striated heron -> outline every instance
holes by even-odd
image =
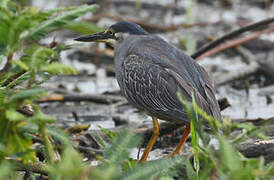
[[[103,32],[80,37],[74,40],[88,42],[104,42],[109,44],[114,47],[115,53],[114,59],[115,63],[115,71],[117,80],[122,92],[129,102],[138,108],[145,111],[152,117],[154,128],[154,132],[140,160],[142,162],[146,161],[147,157],[158,137],[159,133],[159,125],[157,118],[171,122],[179,122],[184,124],[184,132],[179,143],[171,155],[179,154],[190,132],[190,122],[180,100],[178,98],[177,93],[180,93],[186,101],[192,101],[193,94],[197,103],[200,108],[220,121],[221,117],[219,106],[214,95],[215,91],[211,79],[205,70],[189,56],[179,49],[165,41],[160,37],[150,34],[138,25],[130,22],[121,21],[111,26]]]

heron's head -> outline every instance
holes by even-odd
[[[114,24],[107,29],[105,31],[89,35],[82,36],[75,39],[76,41],[91,42],[102,42],[107,43],[113,46],[114,46],[115,42],[123,40],[125,36],[130,35],[144,35],[148,34],[142,27],[134,23],[129,22],[125,21],[122,21],[115,24]]]

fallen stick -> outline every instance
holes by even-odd
[[[46,164],[38,162],[36,163],[24,163],[21,161],[20,160],[8,159],[8,161],[15,165],[14,168],[18,171],[28,171],[36,173],[43,175],[48,175],[48,167],[47,169]]]
[[[97,103],[106,104],[112,104],[117,102],[121,100],[121,98],[115,96],[105,95],[99,95],[81,94],[65,94],[67,95],[59,94],[51,94],[50,96],[44,97],[37,101],[37,103],[54,102],[59,102],[76,101],[76,102],[83,101],[89,101]]]
[[[7,86],[11,84],[9,83],[11,83],[15,80],[21,76],[28,71],[22,70],[21,71],[15,74],[14,74],[7,78],[3,84],[3,86]],[[12,84],[10,88],[12,88],[16,86],[16,84]]]
[[[261,125],[265,123],[269,123],[274,122],[274,117],[269,117],[271,118],[264,118],[248,119],[232,119],[231,118],[232,122],[237,123],[252,123],[252,124],[257,126]]]
[[[214,48],[211,48],[211,50],[208,50],[206,51],[202,54],[195,58],[198,61],[206,57],[214,55],[227,49],[238,46],[244,43],[255,39],[259,37],[260,35],[271,32],[273,29],[270,31],[262,31],[256,32],[250,35],[250,36],[238,38],[239,39],[232,40],[226,43],[224,43]]]
[[[104,153],[102,152],[104,151],[93,148],[79,145],[75,147],[78,151],[79,149],[79,152],[83,153],[85,156],[86,157],[90,159],[96,157],[97,155],[101,155]]]
[[[265,19],[261,21],[243,27],[229,33],[219,38],[204,46],[197,51],[193,54],[190,56],[194,59],[196,59],[198,58],[205,53],[210,50],[216,47],[224,42],[228,40],[230,40],[241,34],[245,32],[250,31],[258,30],[258,29],[268,25],[274,22],[274,17],[266,19]]]
[[[268,163],[274,161],[274,139],[272,138],[273,139],[263,140],[253,140],[252,142],[244,143],[243,143],[236,148],[246,157],[249,158],[257,158],[263,156],[264,156],[265,160],[265,163]]]

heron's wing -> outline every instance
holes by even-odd
[[[205,69],[188,56],[184,55],[183,57],[182,55],[184,61],[187,61],[187,63],[184,63],[185,70],[189,73],[183,73],[183,77],[185,78],[182,78],[182,74],[176,79],[186,79],[185,76],[189,75],[193,82],[191,87],[195,87],[195,98],[197,102],[198,105],[206,112],[214,117],[218,120],[221,120],[220,108],[215,96],[215,89],[211,80],[211,79]],[[182,80],[177,80],[180,81]]]
[[[198,105],[202,105],[208,112],[207,106],[205,101],[198,91],[190,85],[181,77],[175,72],[169,69],[160,66],[156,64],[151,63],[135,55],[129,55],[124,61],[122,65],[123,80],[124,90],[125,95],[129,101],[139,108],[143,109],[164,119],[177,121],[181,120],[189,122],[186,113],[183,108],[182,103],[178,100],[177,93],[181,93],[185,100],[192,101],[192,94],[193,92],[197,100]]]
[[[211,84],[204,82],[206,81],[201,80],[200,82],[202,86],[202,89],[201,88],[197,89],[192,87],[185,79],[174,71],[170,70],[169,71],[177,81],[180,85],[180,87],[184,87],[187,83],[191,88],[191,91],[193,94],[195,98],[195,100],[199,107],[204,110],[204,111],[210,115],[214,116],[217,120],[220,120],[221,118],[219,107],[215,98],[214,92],[215,92]],[[207,95],[205,96],[200,92],[202,91]],[[206,75],[208,76],[206,72],[205,73],[200,75]],[[209,81],[211,80],[209,79],[208,79]]]
[[[169,45],[167,42],[156,36],[144,36],[140,37],[129,38],[127,44],[132,44],[129,49],[129,54],[133,54],[138,55],[137,59],[139,59],[138,62],[144,60],[145,64],[151,64],[149,65],[143,65],[149,69],[143,72],[148,73],[150,67],[157,67],[160,72],[161,70],[161,77],[166,80],[171,77],[176,80],[176,82],[172,82],[182,95],[187,100],[191,101],[191,94],[194,93],[197,104],[205,111],[209,114],[213,115],[216,119],[220,120],[221,116],[219,106],[217,101],[215,97],[215,90],[211,81],[211,79],[205,70],[197,63],[190,57],[186,55],[180,50],[175,47]],[[175,91],[174,89],[172,92],[172,87],[167,87],[170,93]],[[172,94],[171,96],[177,100],[177,96]],[[155,77],[154,78],[155,81],[159,81]],[[168,85],[172,84],[169,81]],[[127,61],[129,61],[129,57]]]
[[[202,67],[198,65],[200,67],[198,67],[201,75],[200,78],[200,83],[202,87],[204,92],[206,95],[206,97],[204,97],[208,104],[208,106],[210,109],[211,115],[216,118],[214,119],[221,120],[221,115],[219,105],[216,99],[215,94],[215,89],[211,80],[211,79],[206,71]],[[204,79],[201,79],[202,78]]]

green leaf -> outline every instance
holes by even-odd
[[[29,69],[27,65],[23,62],[19,60],[15,60],[17,61],[13,61],[11,62],[17,65],[21,68],[25,70],[26,71],[30,70]]]
[[[36,88],[38,89],[34,89],[22,90],[19,92],[15,94],[10,97],[9,96],[8,102],[10,103],[12,102],[21,100],[29,98],[34,99],[38,98],[42,96],[43,93],[44,95],[47,91],[46,89]]]
[[[9,30],[12,23],[11,17],[10,16],[8,12],[4,10],[0,9],[1,14],[0,15],[0,53],[7,54],[6,52],[8,48],[8,37],[7,35],[9,34]]]
[[[25,119],[25,116],[13,109],[8,109],[6,112],[6,117],[11,121],[21,121]]]
[[[34,49],[34,51],[32,51],[32,54],[30,58],[31,64],[30,63],[31,68],[37,70],[41,70],[39,69],[43,67],[43,65],[47,64],[46,63],[46,60],[50,58],[52,54],[53,55],[55,53],[52,49],[41,46],[35,46]]]
[[[186,168],[187,176],[190,177],[195,177],[196,176],[197,177],[198,176],[194,170],[192,165],[188,159],[185,159],[184,161],[185,163],[183,164],[186,164]]]
[[[38,25],[23,33],[20,38],[21,39],[28,42],[36,40],[38,40],[46,35],[50,32],[64,26],[67,22],[71,21],[88,12],[94,12],[98,7],[97,5],[93,5],[89,6],[84,5],[74,10],[68,11],[65,13],[56,17],[43,22],[44,23],[38,24]]]
[[[8,5],[9,7],[10,0],[1,0],[0,3],[1,10],[2,9],[8,10]]]
[[[12,52],[18,49],[19,44],[20,45],[19,41],[19,37],[21,33],[22,32],[30,26],[30,22],[32,22],[27,20],[26,19],[28,15],[25,16],[21,14],[15,18],[12,19],[12,22],[9,28],[9,33],[5,36],[7,36],[8,44],[7,44],[9,47],[11,52]]]
[[[49,15],[53,15],[64,12],[65,11],[75,10],[77,7],[58,7],[54,9],[51,9],[45,12],[45,13]]]
[[[3,162],[0,163],[0,179],[9,179],[12,172],[12,165],[8,163],[3,161]]]
[[[56,140],[60,142],[65,145],[72,145],[72,141],[71,143],[69,136],[62,131],[64,130],[61,130],[55,127],[51,126],[47,126],[46,129],[46,133],[51,136]],[[37,133],[38,129],[37,125],[29,123],[25,126],[19,128],[21,132],[23,132],[29,134],[33,134]]]
[[[120,179],[125,180],[130,180],[149,179],[154,179],[156,174],[157,175],[160,174],[161,171],[165,169],[169,168],[175,165],[180,163],[182,160],[182,158],[176,156],[173,158],[162,158],[158,160],[147,162],[132,169],[125,173]]]
[[[7,91],[5,88],[0,87],[0,105],[5,103],[4,102],[5,95]]]
[[[220,122],[216,120],[213,116],[209,115],[205,112],[195,103],[194,105],[193,103],[193,107],[197,112],[198,110],[198,112],[202,117],[204,119],[207,121],[213,133],[216,135],[218,134],[219,129],[221,126]]]
[[[54,49],[55,52],[59,54],[63,51],[65,50],[72,49],[76,47],[79,47],[83,45],[80,43],[66,44],[62,43],[58,43],[58,44]]]
[[[98,125],[98,126],[103,133],[111,140],[114,140],[117,136],[118,135],[113,132],[109,130],[102,127],[103,126]]]
[[[63,144],[68,145],[72,145],[72,143],[69,138],[67,134],[66,134],[61,130],[58,129],[54,127],[46,127],[46,133],[47,133],[55,139],[59,141]]]
[[[196,48],[197,44],[196,39],[191,36],[184,36],[183,40],[185,48],[186,48],[187,54],[192,54],[196,51],[197,47]]]
[[[0,45],[4,47],[0,49],[3,52],[8,51],[4,54],[8,54],[12,53],[19,48],[20,44],[19,37],[21,33],[30,27],[33,21],[33,18],[31,21],[31,15],[30,13],[26,13],[27,11],[20,13],[22,12],[15,12],[7,11],[3,10],[0,17]]]
[[[46,66],[41,68],[41,70],[49,73],[54,75],[63,74],[73,74],[73,75],[77,74],[77,70],[73,67],[71,67],[67,65],[54,62],[55,63],[52,63]]]
[[[64,27],[78,33],[83,34],[91,34],[96,33],[104,30],[103,29],[103,28],[98,27],[96,24],[90,22],[76,21],[71,21],[73,22],[66,23],[66,25]]]
[[[93,180],[116,180],[120,179],[121,171],[119,165],[115,164],[109,164],[103,163],[96,168],[92,169],[92,172],[89,178],[89,179]]]
[[[48,167],[50,174],[51,179],[61,179],[72,180],[82,178],[80,178],[82,173],[84,173],[84,168],[87,166],[83,163],[82,162],[82,158],[80,154],[71,147],[70,146],[66,146],[64,151],[62,154],[61,160],[57,163]]]
[[[241,168],[241,159],[238,153],[232,145],[222,136],[218,136],[218,139],[220,143],[220,152],[221,156],[222,164],[230,170],[232,171],[237,169]]]
[[[30,73],[28,72],[26,72],[24,73],[9,83],[6,87],[6,89],[11,89],[9,88],[16,86],[14,85],[19,85],[30,78]]]
[[[36,113],[35,115],[30,118],[29,117],[29,121],[35,124],[41,125],[42,124],[51,123],[55,123],[56,121],[56,119],[50,116],[46,115],[42,113]]]
[[[128,131],[122,131],[117,137],[113,142],[112,140],[111,146],[107,148],[104,152],[104,157],[110,161],[110,163],[118,163],[124,160],[125,160],[129,153],[125,150],[128,148],[136,147],[137,145],[140,141],[140,137],[133,134],[132,132]]]
[[[187,114],[188,118],[190,121],[191,136],[192,136],[191,140],[193,149],[194,149],[194,166],[196,170],[197,174],[198,173],[200,168],[199,161],[199,157],[198,155],[200,147],[199,142],[199,134],[201,134],[201,129],[202,123],[200,119],[199,118],[197,109],[194,108],[194,105],[196,105],[195,98],[193,94],[192,95],[192,104],[189,103],[184,100],[181,94],[178,94],[178,97],[182,104]]]

